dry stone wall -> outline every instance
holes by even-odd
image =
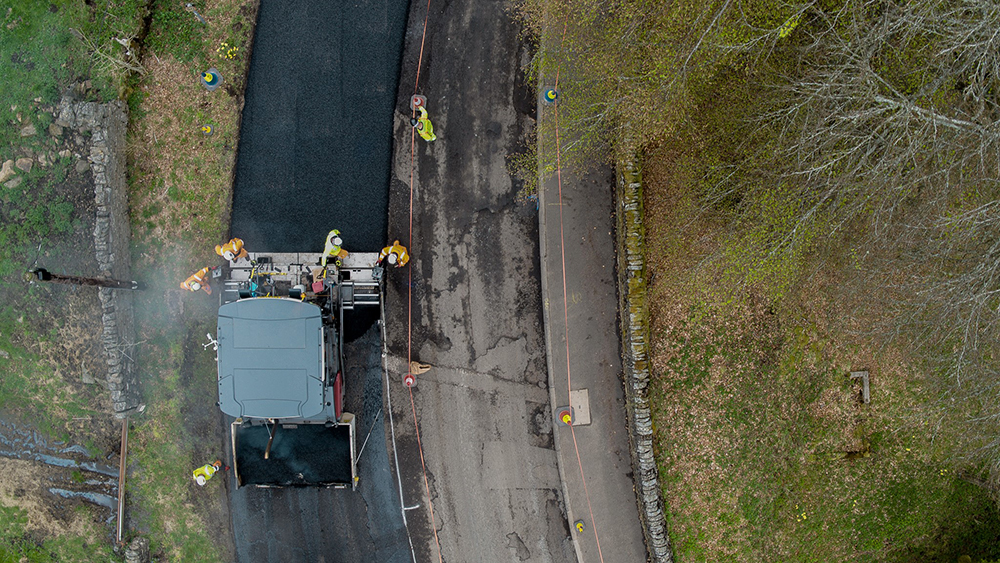
[[[70,96],[64,96],[56,110],[55,126],[90,136],[87,151],[78,165],[85,171],[88,165],[93,177],[94,193],[97,206],[94,234],[97,261],[102,276],[123,280],[131,280],[130,240],[126,171],[125,138],[128,120],[126,107],[120,100],[102,104],[94,102],[77,102]],[[134,348],[136,340],[133,313],[133,295],[131,291],[106,288],[99,288],[103,328],[102,340],[108,368],[107,383],[116,416],[123,417],[140,404]]]
[[[650,381],[648,312],[644,254],[645,250],[641,175],[633,161],[618,162],[618,180],[616,188],[617,220],[617,269],[620,301],[619,306],[623,341],[625,381],[633,471],[639,509],[650,557],[654,563],[673,563],[658,475],[658,470],[653,451],[653,425],[648,395]]]

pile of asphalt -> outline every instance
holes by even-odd
[[[350,435],[348,426],[327,427],[323,424],[301,424],[294,428],[287,428],[279,424],[275,426],[237,426],[237,470],[243,485],[260,485],[293,486],[342,484],[350,485],[352,481],[351,465]],[[271,431],[274,436],[269,453],[267,447]]]
[[[394,108],[408,3],[367,0],[356,2],[317,2],[313,0],[266,0],[261,3],[246,88],[233,198],[232,234],[243,239],[250,250],[280,252],[321,250],[328,230],[340,229],[346,249],[353,251],[378,251],[385,243]]]
[[[369,330],[379,319],[380,312],[378,307],[370,306],[360,307],[344,312],[343,327],[343,339],[345,343],[350,343],[365,335]]]

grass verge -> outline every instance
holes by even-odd
[[[96,269],[93,246],[94,196],[90,179],[73,166],[83,140],[74,140],[53,126],[52,107],[71,84],[86,100],[101,101],[115,97],[114,75],[97,72],[92,52],[79,37],[85,36],[107,48],[118,30],[138,29],[145,1],[43,2],[11,0],[0,6],[0,124],[0,162],[32,162],[29,170],[18,169],[0,188],[0,344],[0,412],[7,423],[43,432],[47,438],[85,446],[92,457],[112,456],[118,446],[109,420],[110,400],[100,381],[106,369],[99,343],[100,306],[93,288],[27,285],[21,274],[37,264],[59,273],[92,274]],[[6,460],[0,514],[0,560],[29,561],[107,561],[111,556],[110,542],[106,542],[105,513],[78,502],[61,500],[46,489],[64,482],[85,487],[86,478],[70,479],[70,471],[50,468],[40,463]]]
[[[86,83],[85,100],[104,101],[127,95],[130,109],[129,156],[130,203],[133,210],[134,277],[151,281],[149,290],[138,297],[136,314],[141,343],[138,350],[149,410],[134,422],[129,509],[131,530],[149,535],[155,552],[176,561],[215,561],[229,559],[228,536],[224,492],[191,488],[190,468],[221,455],[215,428],[205,413],[215,414],[214,361],[190,336],[210,332],[211,306],[179,292],[178,285],[193,269],[217,261],[212,248],[228,230],[231,173],[235,157],[242,89],[257,3],[220,0],[194,3],[207,22],[203,24],[180,3],[158,2],[150,15],[148,0],[103,0],[53,3],[13,0],[0,9],[0,72],[7,78],[0,86],[0,161],[53,152],[52,115],[41,110],[55,104],[68,85]],[[0,382],[0,403],[5,415],[29,421],[53,438],[75,440],[106,450],[104,439],[92,440],[80,424],[110,410],[106,393],[99,387],[82,385],[88,374],[101,378],[103,366],[86,364],[85,357],[101,358],[101,352],[75,336],[101,333],[91,324],[101,310],[86,310],[86,289],[27,286],[20,273],[39,259],[48,268],[86,274],[92,265],[92,241],[93,191],[69,161],[49,158],[54,166],[17,174],[22,183],[0,193],[0,241],[7,251],[0,255],[1,293],[6,306],[0,311],[0,366],[8,372]],[[67,545],[88,545],[70,529],[63,535],[22,530],[22,510],[14,507],[3,513],[9,534],[0,537],[0,560],[107,560],[104,544],[78,556]],[[198,74],[213,65],[225,76],[225,86],[212,94],[199,87]],[[204,124],[213,125],[213,136],[202,134]],[[143,36],[146,15],[151,27]]]
[[[196,3],[195,8],[207,24],[178,4],[159,5],[152,15],[143,64],[149,73],[136,82],[128,103],[133,117],[128,136],[130,198],[133,240],[133,271],[152,285],[137,302],[136,319],[146,339],[140,360],[148,409],[134,427],[135,475],[129,485],[136,511],[135,530],[149,536],[153,552],[173,561],[211,562],[232,559],[225,479],[216,479],[199,488],[190,478],[193,468],[225,456],[221,416],[217,408],[216,367],[211,350],[202,348],[205,333],[214,333],[216,297],[180,290],[179,283],[201,267],[220,263],[213,246],[223,242],[229,228],[231,192],[243,90],[257,3],[222,0]],[[200,86],[200,74],[212,66],[223,76],[223,86],[211,92]],[[211,126],[211,135],[205,134],[205,125]]]

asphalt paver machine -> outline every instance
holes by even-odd
[[[222,273],[217,339],[219,406],[231,418],[233,466],[238,486],[278,487],[301,486],[356,487],[355,416],[343,409],[346,383],[343,338],[345,321],[360,308],[382,305],[382,269],[376,265],[378,253],[352,253],[323,267],[319,253],[251,253],[248,258],[229,263]]]

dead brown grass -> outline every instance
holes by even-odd
[[[71,509],[78,501],[66,501],[60,503],[50,500],[55,496],[47,490],[53,482],[62,482],[65,478],[65,470],[48,466],[43,463],[5,458],[0,458],[0,506],[16,506],[25,510],[28,518],[26,529],[38,537],[56,537],[64,535],[84,536],[91,531],[91,518],[84,512],[78,512]]]
[[[209,249],[222,237],[228,223],[231,194],[230,177],[235,154],[239,105],[223,91],[208,92],[197,83],[198,71],[168,55],[161,58],[154,56],[146,59],[151,78],[140,87],[147,96],[142,106],[147,115],[133,136],[131,146],[142,175],[133,185],[133,206],[146,221],[140,221],[137,226],[142,236],[163,242],[170,251],[186,251],[200,236]],[[205,136],[200,129],[203,124],[211,124],[216,132],[211,136]]]

